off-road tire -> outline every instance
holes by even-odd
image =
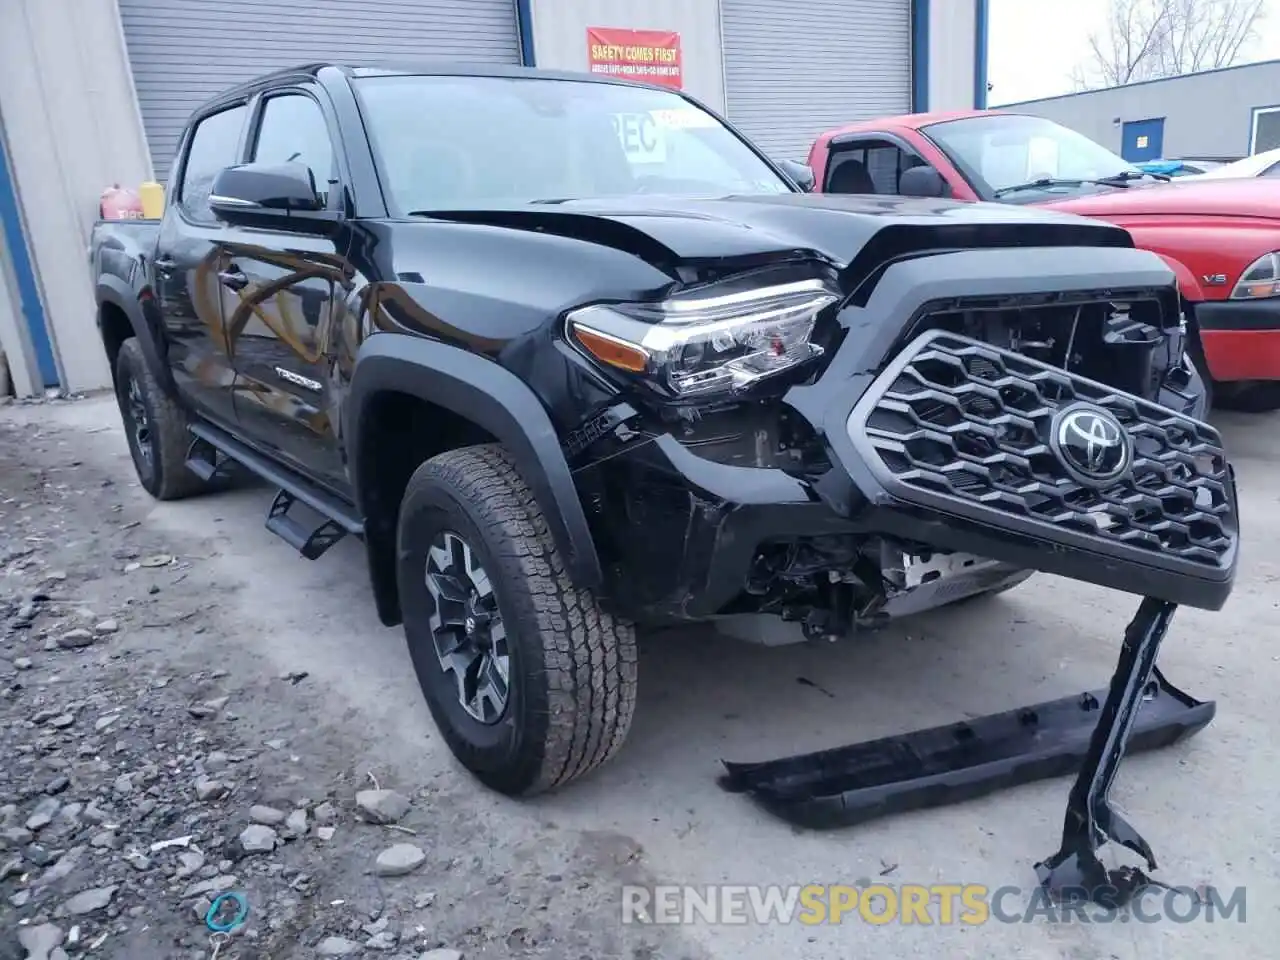
[[[529,796],[562,786],[603,764],[622,747],[634,714],[637,683],[637,648],[633,624],[603,611],[590,592],[574,586],[541,509],[507,453],[498,445],[478,445],[445,452],[423,463],[410,478],[400,509],[397,534],[397,575],[405,633],[414,667],[435,723],[455,757],[486,786],[510,796]],[[489,576],[505,628],[509,652],[509,693],[504,712],[496,724],[482,724],[463,709],[454,682],[441,670],[429,622],[434,603],[425,583],[426,555],[435,536],[446,529],[464,538]]]
[[[1246,413],[1269,413],[1280,409],[1280,382],[1272,381],[1256,381],[1239,386],[1231,394],[1229,400],[1222,403],[1223,408]]]
[[[185,466],[192,438],[188,430],[188,418],[178,403],[165,392],[156,379],[137,338],[129,338],[121,346],[116,362],[115,393],[125,427],[130,452],[140,483],[154,497],[160,500],[177,500],[205,492],[210,486]],[[149,443],[151,454],[150,463],[143,457],[136,434],[131,426],[129,391],[131,382],[136,383],[150,420]]]
[[[1198,332],[1193,332],[1187,341],[1186,350],[1203,383],[1205,403],[1203,417],[1207,417],[1214,411],[1215,403],[1215,384],[1210,374]]]

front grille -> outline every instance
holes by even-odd
[[[849,418],[850,435],[889,493],[902,502],[936,509],[1044,539],[1077,544],[1131,559],[1217,569],[1230,563],[1238,534],[1230,474],[1220,436],[1213,428],[1155,404],[1023,356],[948,331],[933,330],[912,341],[868,390]],[[1079,401],[1104,408],[1117,418],[1133,440],[1132,470],[1100,488],[1076,481],[1050,445],[1051,426],[1060,408]]]

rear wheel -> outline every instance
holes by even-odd
[[[531,795],[563,785],[605,762],[622,746],[633,716],[636,691],[636,645],[633,625],[603,611],[590,592],[574,587],[541,510],[507,454],[495,444],[448,451],[422,464],[411,478],[401,506],[398,529],[397,576],[406,636],[417,677],[437,726],[455,757],[485,785],[509,795]]]
[[[159,500],[174,500],[200,493],[207,489],[207,484],[184,466],[191,441],[187,417],[179,405],[163,391],[150,368],[138,340],[130,337],[121,347],[116,362],[115,391],[136,473],[144,489]]]

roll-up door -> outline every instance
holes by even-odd
[[[910,0],[722,0],[721,9],[727,107],[727,116],[773,158],[804,160],[815,137],[824,130],[857,120],[909,112],[911,81],[910,48]]]
[[[274,70],[311,62],[333,62],[357,65],[443,60],[518,64],[520,60],[515,0],[204,0],[117,0],[143,122],[158,179],[164,180],[180,134],[190,113],[204,101],[230,87]]]

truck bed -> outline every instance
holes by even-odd
[[[117,277],[133,290],[140,289],[159,235],[160,219],[130,219],[126,220],[98,220],[92,229],[89,249],[92,274],[99,280],[107,275]]]

